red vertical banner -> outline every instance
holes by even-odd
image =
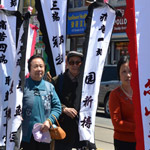
[[[129,40],[128,50],[130,55],[130,66],[132,74],[131,87],[132,85],[133,91],[133,101],[135,108],[135,113],[136,131],[136,137],[137,143],[136,150],[144,150],[144,142],[143,127],[142,120],[141,107],[140,94],[139,77],[138,60],[138,51],[137,44],[136,29],[136,25],[135,8],[135,0],[126,0],[126,5],[127,3],[125,15],[127,19],[128,23],[127,22],[127,27],[126,32],[128,36]]]

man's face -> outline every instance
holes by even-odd
[[[45,73],[45,65],[42,59],[40,58],[36,58],[31,61],[30,72],[30,76],[33,80],[38,81],[40,81],[43,77]]]
[[[82,62],[80,57],[76,56],[72,56],[74,57],[70,57],[69,61],[67,62],[67,66],[71,74],[75,77],[79,74],[79,70]]]

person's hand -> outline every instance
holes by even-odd
[[[40,130],[42,131],[40,132],[47,132],[49,130],[50,126],[50,124],[48,120],[46,120],[43,124]]]
[[[73,119],[74,118],[77,116],[77,112],[74,108],[70,108],[66,107],[63,109],[63,113],[64,113]]]

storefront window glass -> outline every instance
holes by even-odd
[[[70,0],[69,3],[69,8],[74,8],[74,0]]]
[[[125,41],[121,42],[115,42],[114,45],[114,63],[117,63],[121,56],[125,55],[129,55],[128,50],[128,42],[123,42]]]
[[[77,7],[82,7],[83,5],[83,0],[74,0],[74,5],[75,9]]]
[[[69,8],[74,8],[81,7],[85,5],[85,0],[70,0],[69,3]]]

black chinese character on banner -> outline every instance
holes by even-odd
[[[85,127],[90,128],[91,124],[92,124],[91,119],[91,117],[89,115],[87,119],[87,117],[84,117],[84,120],[81,121],[81,125],[84,129],[84,126],[87,126]]]
[[[94,84],[95,82],[96,77],[95,72],[90,72],[88,76],[86,76],[85,81],[86,84]]]
[[[0,51],[4,53],[5,53],[7,48],[7,44],[1,43],[0,46]]]
[[[11,3],[11,7],[18,5],[17,4],[17,0],[11,0],[10,5]]]
[[[7,125],[7,123],[5,123],[4,122],[3,127],[6,127]]]
[[[52,5],[54,6],[50,9],[53,10],[59,10],[59,8],[57,6],[57,0],[54,0]]]
[[[19,85],[18,83],[17,89],[20,89],[22,92],[21,81],[20,79],[19,81]]]
[[[7,117],[7,111],[8,107],[7,107],[2,110],[5,112],[5,116],[3,117]]]
[[[24,32],[21,37],[20,41],[22,42],[20,43],[23,43],[25,35],[25,32]]]
[[[5,59],[6,56],[2,54],[2,56],[0,56],[0,63],[2,63],[6,64],[8,61],[9,60]]]
[[[63,55],[61,55],[59,54],[56,58],[55,60],[57,61],[56,65],[60,65],[63,61]]]
[[[52,13],[53,23],[55,21],[59,21],[60,20],[59,13],[60,12],[56,12],[60,9],[59,8],[57,5],[57,0],[54,0],[52,5],[53,5],[51,9],[49,10],[56,10]]]
[[[104,40],[104,38],[98,38],[98,42],[100,42]]]
[[[17,59],[16,66],[20,66],[21,58],[19,59]]]
[[[22,46],[24,45],[20,46],[20,51],[24,50],[24,46]],[[19,55],[19,52],[18,53]]]
[[[5,77],[5,85],[9,85],[11,80],[10,76],[6,76],[8,77]]]
[[[100,21],[104,21],[102,20],[106,21],[107,20],[107,16],[108,16],[106,12],[104,15],[103,13],[100,17]]]
[[[14,116],[22,115],[20,114],[22,113],[21,106],[20,105],[16,107],[16,114]]]
[[[3,32],[1,33],[0,31],[0,41],[4,41],[6,37],[7,37],[5,33]]]
[[[58,12],[54,12],[53,14],[52,12],[53,23],[55,21],[59,21],[60,20],[59,13]]]
[[[58,47],[58,45],[57,36],[53,36],[53,40],[52,38],[53,44],[53,49],[54,47]]]
[[[8,90],[5,94],[5,98],[4,101],[8,101],[9,96],[9,92]]]
[[[12,81],[12,82],[9,92],[10,90],[10,94],[14,93],[13,92],[14,81]]]
[[[6,25],[6,21],[2,20],[0,22],[0,29],[6,30],[7,26]]]
[[[98,29],[102,31],[102,33],[105,33],[105,25],[102,25],[100,29]]]
[[[90,105],[90,109],[91,108],[93,99],[92,100],[92,96],[86,96],[85,100],[83,100],[84,105],[85,107],[89,105]]]
[[[2,139],[3,139],[5,144],[6,144],[6,136],[3,136]]]
[[[9,139],[10,139],[10,142],[14,142],[15,140],[15,134],[18,132],[11,132]]]
[[[18,53],[17,54],[17,55],[21,54],[21,48]]]
[[[7,119],[10,119],[11,117],[11,108],[10,108],[8,109],[7,109],[6,113]]]
[[[60,40],[59,41],[59,45],[63,43],[64,43],[64,36],[62,34],[59,38]]]
[[[99,49],[95,52],[97,52],[96,56],[101,55],[102,55],[102,49],[98,48]]]

